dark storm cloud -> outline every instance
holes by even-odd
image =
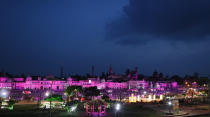
[[[168,40],[191,41],[199,41],[209,39],[210,31],[210,0],[130,0],[129,4],[123,8],[124,14],[120,18],[116,19],[107,25],[107,40],[111,40],[119,44],[126,45],[134,45],[142,43],[153,40],[165,39]]]

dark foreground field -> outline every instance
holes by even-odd
[[[125,104],[124,106],[123,104],[121,111],[116,114],[117,117],[159,117],[163,116],[163,113],[155,111],[151,109],[140,106],[142,105],[130,104]],[[24,109],[25,107],[21,109],[20,108],[12,110],[12,111],[5,110],[1,110],[0,115],[0,117],[49,117],[49,111],[47,110],[43,111],[31,108],[30,110],[28,106],[27,109]],[[71,113],[64,111],[53,111],[52,113],[52,117],[86,117],[86,115],[84,111],[76,111],[78,112]],[[107,117],[115,117],[115,112],[111,110],[107,112]]]

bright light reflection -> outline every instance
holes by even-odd
[[[75,111],[76,110],[76,106],[72,106],[74,107],[71,107],[71,111]]]
[[[171,100],[170,102],[169,100],[168,105],[171,106],[172,104]]]
[[[2,95],[5,96],[8,94],[6,92],[2,92]]]
[[[49,96],[49,92],[46,92],[45,95],[46,96],[48,97]]]
[[[116,104],[116,109],[117,111],[120,110],[120,104]]]

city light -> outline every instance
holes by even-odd
[[[120,104],[116,104],[116,110],[119,111],[120,109]]]
[[[7,93],[6,92],[2,92],[2,95],[5,96],[6,96]]]
[[[2,98],[6,98],[8,95],[8,94],[7,90],[3,89],[0,91],[0,95]]]
[[[71,110],[72,112],[76,110],[76,106],[72,106],[74,107],[71,107]]]
[[[170,102],[169,100],[168,105],[171,106],[172,104],[171,100]]]
[[[144,91],[144,95],[145,94],[148,92]]]
[[[49,92],[46,92],[45,95],[47,98],[49,96]]]

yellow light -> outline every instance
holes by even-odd
[[[139,94],[137,97],[137,100],[139,103],[141,98]]]
[[[156,95],[153,95],[153,100],[156,100]]]
[[[135,94],[131,94],[131,96],[129,98],[129,102],[136,102],[137,100],[136,96],[133,95]]]
[[[160,98],[160,100],[163,100],[163,95],[161,93]]]
[[[148,100],[151,101],[152,100],[152,96],[150,94]]]

